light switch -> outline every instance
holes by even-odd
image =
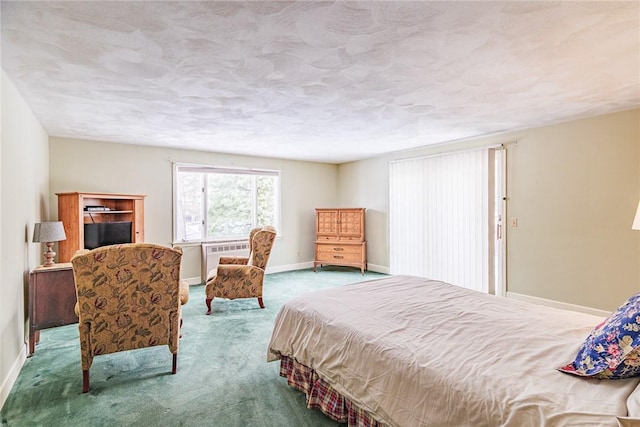
[[[512,217],[511,220],[511,226],[513,227],[517,227],[518,225],[518,221],[517,217]]]

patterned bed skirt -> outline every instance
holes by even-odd
[[[335,421],[342,423],[346,423],[350,427],[385,427],[386,425],[381,423],[374,419],[370,413],[360,408],[339,393],[330,385],[316,374],[315,370],[297,362],[292,358],[285,356],[281,356],[280,367],[280,376],[285,377],[289,385],[305,393],[307,403],[307,407],[311,409],[316,408]]]

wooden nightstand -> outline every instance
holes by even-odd
[[[39,340],[39,330],[78,322],[78,318],[73,310],[77,300],[73,272],[71,263],[60,263],[50,267],[37,267],[30,273],[29,284],[29,317],[30,321],[29,332],[29,356],[33,355],[36,345]]]

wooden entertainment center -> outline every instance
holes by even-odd
[[[63,222],[66,235],[66,240],[58,242],[58,263],[68,263],[77,250],[85,248],[84,224],[128,221],[132,223],[132,231],[131,242],[144,242],[144,195],[93,193],[72,192],[70,193],[56,193],[58,200],[58,220]]]

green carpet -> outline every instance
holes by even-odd
[[[81,394],[82,380],[77,324],[44,330],[34,355],[27,360],[0,413],[2,426],[235,426],[334,426],[338,425],[320,412],[306,408],[304,394],[287,385],[286,380],[278,375],[279,362],[266,363],[267,347],[275,317],[281,305],[292,297],[316,290],[382,277],[378,273],[367,272],[363,277],[358,269],[327,266],[315,273],[309,269],[266,275],[263,295],[266,309],[260,310],[256,299],[234,300],[214,299],[212,315],[205,316],[204,286],[191,286],[189,303],[183,307],[184,322],[179,350],[177,375],[171,375],[171,353],[163,346],[95,357],[91,371],[91,392]]]

